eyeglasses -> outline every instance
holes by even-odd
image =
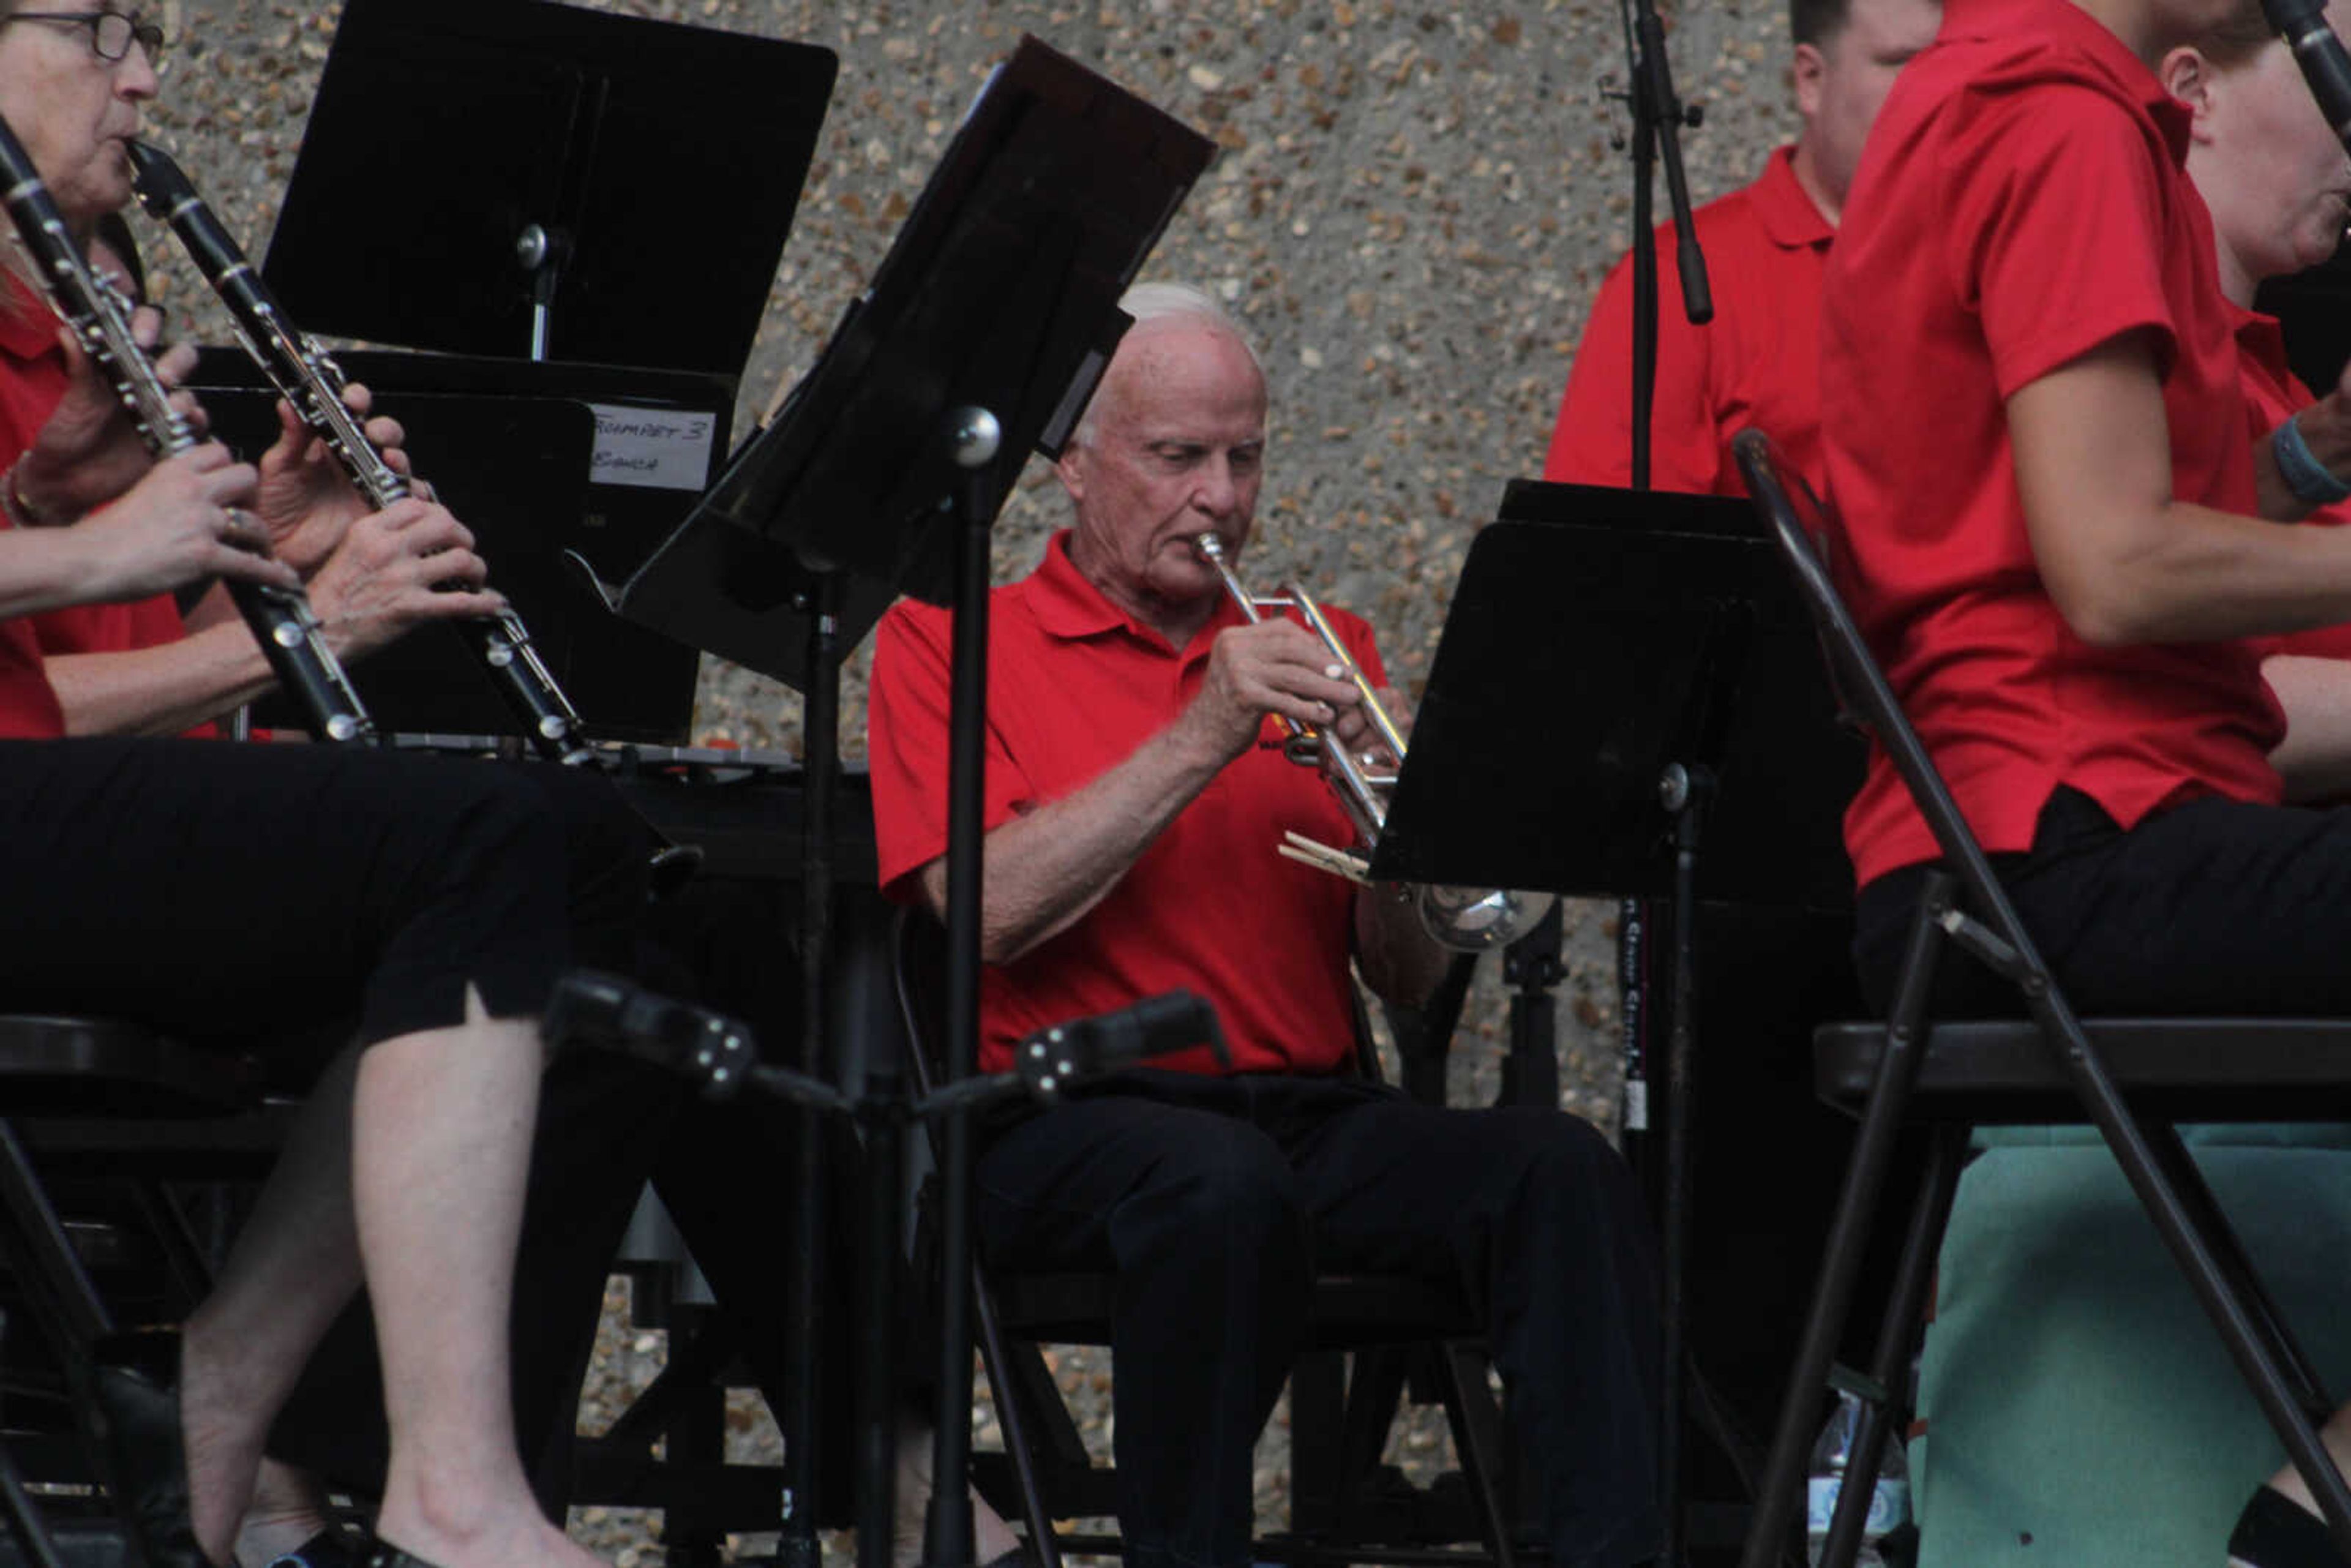
[[[93,51],[102,59],[115,63],[126,58],[134,41],[145,51],[151,62],[160,60],[166,41],[162,26],[140,20],[137,15],[109,11],[70,13],[16,12],[0,17],[0,26],[21,21],[36,21],[89,28]]]

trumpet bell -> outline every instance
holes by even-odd
[[[1426,883],[1416,890],[1416,911],[1427,935],[1439,945],[1457,950],[1474,953],[1507,946],[1533,929],[1557,902],[1555,894]]]

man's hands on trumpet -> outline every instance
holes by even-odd
[[[1395,763],[1364,710],[1360,694],[1318,636],[1288,618],[1271,617],[1256,624],[1233,627],[1219,633],[1214,642],[1202,686],[1179,722],[1191,728],[1220,764],[1238,758],[1259,740],[1268,714],[1327,731],[1331,739],[1359,758],[1371,755],[1373,770],[1391,770]],[[1380,700],[1401,731],[1409,731],[1409,716],[1394,688],[1381,688]]]

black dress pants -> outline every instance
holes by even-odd
[[[1141,1070],[1013,1125],[991,1140],[977,1166],[977,1223],[987,1259],[998,1268],[1115,1270],[1114,1445],[1129,1568],[1232,1568],[1250,1561],[1253,1446],[1300,1346],[1310,1283],[1318,1268],[1414,1274],[1457,1286],[1480,1310],[1543,1494],[1554,1563],[1611,1568],[1655,1555],[1662,1531],[1656,1494],[1657,1326],[1651,1247],[1630,1170],[1591,1126],[1560,1113],[1537,1109],[1444,1110],[1353,1080],[1280,1076],[1209,1077]]]
[[[2156,813],[2126,833],[2093,800],[2062,787],[2043,809],[2030,852],[1993,857],[1994,871],[2076,1011],[2088,1014],[2329,1016],[2351,1015],[2351,808],[2315,810],[2204,799]],[[1926,866],[1887,873],[1860,891],[1856,910],[1855,955],[1865,991],[1880,1009],[1888,1004]],[[1953,951],[1938,965],[1935,1005],[1941,1014],[2018,1014],[2015,988],[1963,955]]]

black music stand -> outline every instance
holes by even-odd
[[[829,894],[822,805],[837,770],[839,659],[901,590],[955,608],[948,877],[948,1079],[969,1078],[977,1060],[981,812],[990,527],[1031,448],[1058,452],[1127,323],[1115,305],[1214,150],[1207,139],[1032,38],[1025,38],[975,102],[876,274],[776,421],[747,441],[698,507],[619,594],[621,612],[799,685],[806,693],[810,855],[802,957],[814,1019],[822,1019],[821,935]],[[946,1118],[941,1163],[942,1340],[934,1484],[925,1558],[938,1568],[967,1568],[973,1559],[967,1492],[972,1349],[967,1117]],[[893,1508],[890,1262],[899,1172],[870,1158],[865,1195],[869,1244],[860,1354],[861,1561],[878,1568],[890,1560]],[[867,1062],[872,1092],[899,1092],[895,1064]]]
[[[1862,742],[1839,724],[1805,614],[1747,502],[1724,498],[1514,481],[1499,519],[1477,535],[1452,602],[1372,869],[1375,878],[1542,889],[1570,894],[1669,899],[1672,908],[1664,1230],[1663,1498],[1677,1515],[1695,1071],[1696,918],[1701,899],[1845,907],[1852,884],[1838,820],[1861,775]],[[1646,1082],[1627,1082],[1627,1113],[1646,1112]]]
[[[348,0],[318,89],[264,274],[293,316],[314,331],[454,352],[710,371],[738,378],[763,315],[833,85],[838,61],[831,49],[528,0]]]

